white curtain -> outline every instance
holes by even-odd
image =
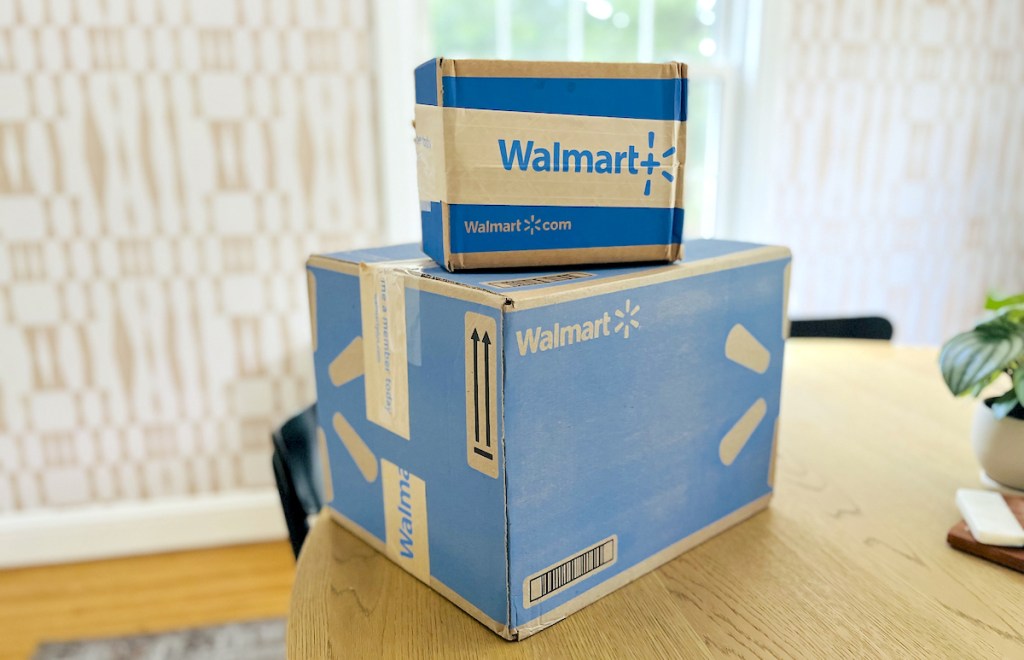
[[[762,192],[760,203],[740,219],[737,236],[791,245],[794,255],[790,313],[794,318],[879,312],[894,320],[898,342],[936,345],[977,321],[988,289],[1011,293],[1024,291],[1024,102],[1021,73],[1024,69],[1024,4],[1013,0],[909,0],[898,2],[834,2],[830,0],[787,0],[765,3],[765,45],[761,61],[771,102],[759,108],[760,161],[749,164],[747,174]]]

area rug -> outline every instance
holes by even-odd
[[[42,644],[37,650],[33,660],[281,660],[285,658],[285,619],[268,619],[146,635]]]

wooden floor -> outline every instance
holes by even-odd
[[[138,634],[249,619],[286,616],[294,573],[294,563],[288,543],[280,542],[66,565],[0,571],[0,660],[29,658],[40,641]]]

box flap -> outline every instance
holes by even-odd
[[[373,263],[394,262],[396,267],[419,273],[423,278],[467,291],[483,292],[493,302],[507,303],[518,309],[537,306],[670,280],[699,275],[744,265],[790,258],[788,248],[714,239],[698,239],[687,242],[684,261],[670,264],[633,264],[610,266],[604,265],[564,268],[448,272],[423,254],[418,245],[410,244],[334,253],[310,258],[310,265],[356,271],[359,263]]]

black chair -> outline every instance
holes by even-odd
[[[893,334],[893,324],[883,317],[855,317],[849,318],[802,320],[791,320],[790,337],[820,337],[869,339],[890,341]]]
[[[318,513],[323,503],[323,475],[319,450],[316,439],[316,408],[314,404],[289,420],[272,434],[273,448],[272,464],[293,551],[296,559],[309,530],[308,517]]]

